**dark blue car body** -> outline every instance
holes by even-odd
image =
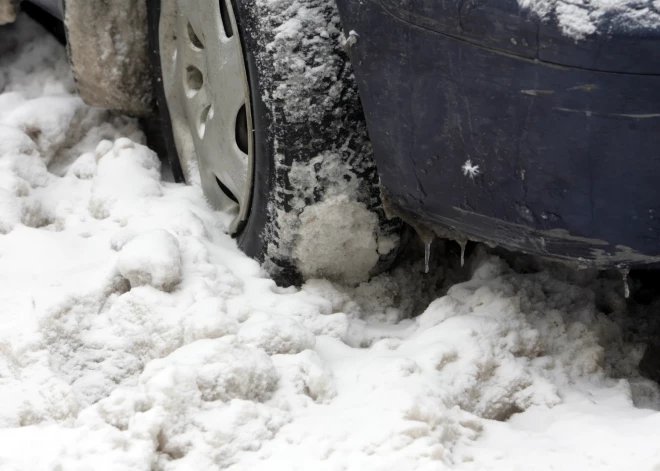
[[[603,31],[580,40],[565,36],[552,18],[545,22],[519,7],[516,0],[337,0],[345,31],[354,30],[356,40],[349,50],[381,178],[392,212],[415,224],[447,238],[488,242],[509,249],[601,268],[640,266],[660,261],[660,29],[630,29],[612,19]],[[478,166],[477,172],[466,171],[466,167]]]

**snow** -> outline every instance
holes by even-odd
[[[351,199],[345,194],[326,194],[324,200],[304,208],[298,216],[303,235],[295,247],[293,253],[297,260],[303,261],[301,268],[304,276],[323,276],[336,279],[343,279],[347,282],[358,282],[368,278],[368,273],[377,263],[381,252],[378,245],[384,243],[385,238],[375,238],[378,231],[378,217],[368,210],[365,205]],[[354,270],[346,274],[344,267],[350,264],[354,265]],[[351,234],[344,240],[336,234]]]
[[[148,285],[161,290],[172,291],[181,280],[182,269],[181,262],[181,256],[177,239],[167,231],[160,229],[137,235],[121,247],[118,259],[118,272],[129,281],[132,287]]]
[[[555,20],[563,34],[576,40],[580,40],[592,34],[633,33],[643,30],[646,37],[651,32],[660,32],[660,12],[657,1],[651,0],[517,0],[520,6],[533,12],[544,21]]]
[[[461,168],[463,172],[464,176],[468,176],[469,178],[474,179],[474,177],[479,175],[480,173],[479,165],[473,165],[472,161],[469,158],[462,166]]]
[[[74,94],[62,49],[24,17],[16,27],[0,30],[3,38],[27,38],[27,43],[0,57],[0,438],[0,469],[13,471],[144,470],[365,470],[660,469],[660,388],[639,374],[638,366],[653,325],[656,304],[638,305],[624,299],[621,280],[552,266],[533,271],[520,259],[509,263],[478,247],[461,266],[458,254],[447,257],[446,244],[434,241],[429,275],[425,275],[423,256],[356,286],[312,278],[300,287],[278,288],[257,263],[243,256],[226,232],[232,216],[211,211],[198,187],[174,184],[161,179],[159,159],[146,147],[136,121],[83,106]]]

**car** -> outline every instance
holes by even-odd
[[[51,16],[64,22],[73,72],[82,98],[90,104],[141,116],[159,113],[162,138],[175,179],[198,183],[211,204],[233,216],[228,230],[244,252],[262,262],[276,281],[288,285],[316,275],[355,284],[388,267],[400,251],[406,228],[411,226],[428,246],[437,237],[454,240],[464,247],[469,240],[583,267],[626,270],[660,263],[660,19],[660,14],[651,2],[600,10],[598,1],[578,7],[548,0],[535,10],[530,3],[513,0],[198,0],[167,0],[88,2],[84,0],[31,0]],[[15,4],[15,0],[0,0],[0,11]]]

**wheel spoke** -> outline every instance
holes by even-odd
[[[240,150],[236,149],[237,150],[224,155],[222,159],[222,166],[229,178],[229,181],[223,181],[232,191],[241,206],[246,203],[245,189],[248,184],[248,166],[247,164],[248,156],[242,153]]]
[[[179,14],[177,21],[177,32],[178,38],[182,38],[179,42],[178,54],[182,63],[184,69],[190,66],[196,67],[201,72],[204,77],[207,73],[207,64],[205,55],[205,51],[194,46],[188,39],[189,32],[188,29],[188,22],[185,16]]]
[[[193,67],[199,70],[201,74],[205,79],[208,74],[207,67],[207,62],[202,51],[196,51],[189,48],[183,48],[178,52],[182,54],[182,63],[184,70],[189,67]]]
[[[237,213],[240,207],[236,202],[232,200],[218,184],[218,180],[215,174],[212,172],[201,170],[200,174],[202,186],[205,194],[215,208],[225,211],[231,211]]]
[[[212,45],[208,44],[212,37],[209,37],[209,30],[208,26],[209,20],[213,18],[213,12],[208,10],[213,2],[205,1],[201,1],[179,0],[183,20],[185,24],[184,27],[186,34],[186,38],[196,47],[202,49]],[[189,24],[192,32],[201,43],[201,47],[195,44],[194,38],[187,28]]]
[[[246,203],[245,188],[249,185],[248,164],[248,156],[241,151],[236,144],[234,136],[226,136],[226,125],[218,126],[217,111],[213,116],[207,123],[207,130],[201,144],[204,149],[205,163],[230,191],[240,204]]]
[[[222,104],[222,113],[226,115],[229,119],[233,121],[235,114],[245,102],[246,91],[237,46],[235,38],[221,41],[221,50],[218,55],[217,59],[210,63],[209,80],[216,95],[214,98]]]
[[[209,95],[207,87],[204,86],[186,101],[186,115],[195,139],[203,137],[207,128],[208,118],[207,108],[212,106],[211,99]]]

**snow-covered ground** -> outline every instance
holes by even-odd
[[[656,384],[641,377],[637,366],[654,327],[654,304],[644,306],[624,301],[621,279],[559,269],[514,270],[503,260],[476,249],[461,270],[457,255],[447,262],[436,253],[428,276],[420,259],[355,288],[313,279],[300,288],[278,288],[255,263],[241,254],[225,230],[230,217],[211,211],[198,188],[162,181],[160,160],[147,147],[135,120],[86,107],[76,95],[63,48],[24,17],[17,26],[0,28],[0,471],[139,470],[550,470],[660,470],[660,392]]]

